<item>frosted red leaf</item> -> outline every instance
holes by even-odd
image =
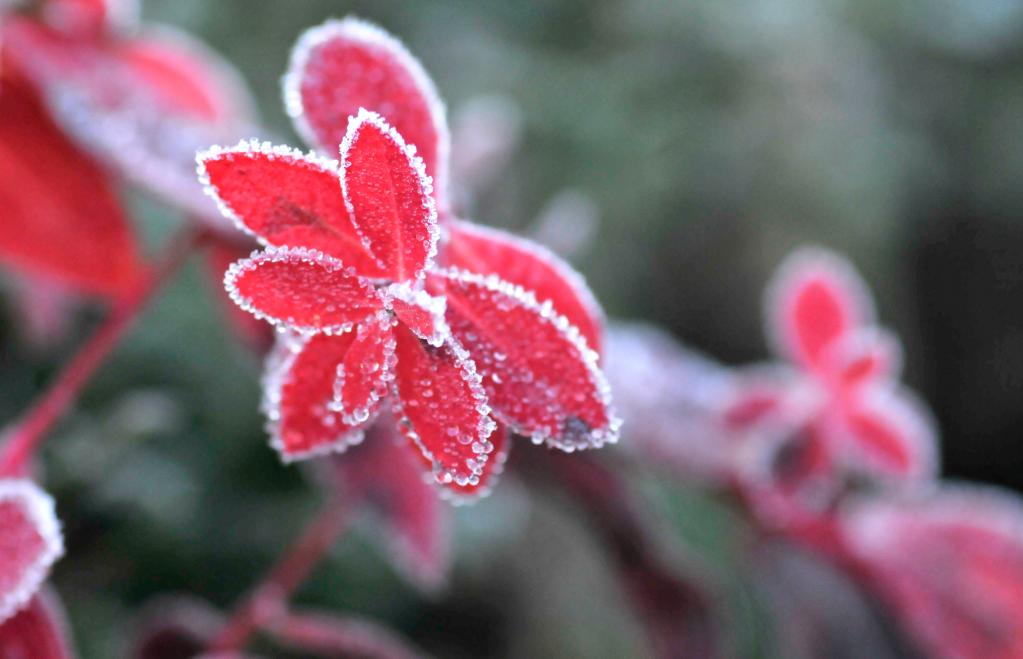
[[[450,240],[445,247],[443,258],[445,264],[482,275],[495,275],[532,293],[539,302],[550,302],[555,310],[577,328],[589,347],[600,352],[602,347],[603,312],[580,274],[556,255],[538,244],[496,229],[484,227],[463,221],[449,223]]]
[[[880,328],[869,326],[853,329],[831,343],[823,352],[821,359],[821,370],[834,386],[844,389],[853,389],[870,383],[897,378],[901,369],[902,351],[900,343],[894,335]]]
[[[0,260],[30,275],[44,275],[82,292],[114,297],[124,294],[143,272],[133,230],[102,170],[89,158],[75,147],[51,121],[36,92],[10,65],[5,57],[0,82],[4,92],[0,96],[0,205],[4,210],[4,220],[0,225]]]
[[[866,288],[853,268],[845,261],[836,255],[823,250],[803,249],[790,256],[782,266],[768,288],[767,305],[769,328],[779,353],[810,369],[819,368],[825,349],[829,344],[857,327],[871,323],[873,316],[872,303]]]
[[[431,296],[423,290],[413,288],[406,284],[390,285],[385,292],[388,307],[394,312],[395,316],[419,337],[436,347],[440,347],[451,333],[444,319],[445,299]]]
[[[387,394],[390,380],[393,376],[395,341],[392,329],[392,320],[388,314],[384,313],[359,324],[354,338],[337,370],[333,399],[335,409],[340,412],[345,423],[354,426],[365,423]]]
[[[272,248],[230,266],[225,276],[225,285],[236,304],[257,316],[276,324],[307,333],[325,332],[334,334],[349,331],[360,321],[382,309],[382,300],[373,287],[357,276],[353,268],[347,267],[340,261],[316,251],[299,248]]]
[[[350,17],[340,21],[332,20],[305,32],[295,46],[284,82],[285,104],[301,135],[325,153],[333,153],[345,137],[348,117],[356,115],[361,108],[379,113],[415,148],[425,164],[426,171],[437,183],[436,193],[443,197],[446,178],[449,138],[444,109],[433,83],[420,64],[396,38],[370,23]]]
[[[900,623],[927,656],[945,659],[1014,659],[1023,656],[1023,629],[1018,622],[1023,618],[1023,511],[1018,496],[992,488],[955,485],[942,487],[933,497],[903,502],[877,499],[856,508],[845,523],[850,547],[871,572],[872,583]]]
[[[505,467],[511,446],[511,438],[506,426],[498,423],[488,439],[493,448],[476,483],[469,482],[463,485],[453,482],[445,485],[440,495],[457,505],[470,503],[489,494],[496,485]]]
[[[451,558],[448,511],[441,501],[435,488],[428,483],[434,479],[424,467],[421,452],[408,440],[399,434],[393,415],[384,413],[367,431],[366,441],[346,453],[327,462],[323,471],[329,487],[334,488],[347,505],[360,508],[366,506],[373,512],[383,531],[382,536],[395,567],[415,585],[427,591],[435,591],[445,583]],[[453,482],[446,487],[456,487]]]
[[[431,462],[434,475],[438,482],[475,485],[494,446],[488,441],[494,427],[486,396],[472,360],[459,345],[450,339],[440,348],[427,344],[402,324],[395,327],[397,364],[395,368],[396,412],[401,418],[402,430]]]
[[[398,282],[417,280],[435,255],[438,236],[436,211],[430,193],[432,184],[423,169],[422,161],[407,148],[403,138],[378,115],[363,110],[349,121],[347,133],[340,147],[342,191],[355,228],[367,251],[374,256],[388,279]]]
[[[14,615],[0,624],[0,656],[9,659],[71,659],[74,655],[71,649],[65,616],[55,596],[44,589],[35,595],[27,604]]]
[[[552,310],[550,304],[541,305],[527,292],[499,279],[455,270],[433,272],[428,281],[429,286],[447,299],[447,320],[453,334],[474,358],[496,418],[509,425],[512,430],[566,451],[594,447],[616,441],[619,422],[610,407],[608,386],[596,365],[597,354],[589,349],[571,324]]]
[[[63,553],[63,542],[58,521],[55,515],[53,500],[32,482],[19,479],[2,479],[0,483],[0,621],[7,619],[20,609],[35,595],[48,574],[51,566]]]
[[[114,35],[99,40],[61,31],[34,18],[14,17],[4,23],[0,40],[6,53],[47,101],[47,111],[64,132],[81,148],[124,177],[143,186],[199,218],[222,222],[213,205],[205,198],[194,177],[195,152],[211,144],[236,140],[244,133],[252,134],[252,102],[238,74],[218,55],[184,33],[164,27],[143,30],[136,39]]]
[[[283,460],[289,461],[332,452],[340,452],[362,441],[363,432],[345,423],[340,414],[332,409],[332,403],[337,370],[354,338],[354,332],[333,336],[322,334],[306,337],[286,333],[279,334],[277,344],[268,359],[264,381],[264,411],[267,417],[272,446],[279,452]]]
[[[288,148],[250,141],[228,149],[214,148],[199,155],[199,175],[208,192],[218,203],[222,212],[234,220],[237,226],[267,245],[303,247],[317,250],[339,259],[366,277],[381,277],[383,273],[373,257],[367,252],[353,226],[342,196],[337,162],[299,152]]]
[[[853,441],[842,442],[853,463],[860,463],[872,471],[911,480],[933,477],[937,473],[936,433],[928,412],[909,392],[901,388],[876,387],[864,392],[848,405],[844,420]]]

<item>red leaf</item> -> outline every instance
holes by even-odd
[[[440,349],[422,341],[404,325],[398,324],[394,331],[397,340],[395,380],[397,399],[394,410],[402,417],[402,430],[431,462],[435,478],[441,483],[476,484],[493,446],[488,440],[494,428],[484,392],[472,361],[460,347],[449,339]]]
[[[937,440],[934,426],[926,409],[909,391],[901,388],[874,387],[846,404],[845,423],[851,436],[842,445],[855,464],[860,464],[871,472],[911,480],[918,480],[935,477],[937,470]]]
[[[573,326],[552,311],[549,305],[539,305],[531,294],[502,280],[449,269],[431,276],[429,284],[447,298],[447,320],[453,334],[472,356],[482,377],[488,400],[498,419],[508,423],[512,430],[567,451],[599,446],[616,441],[619,422],[610,408],[610,393],[603,376],[596,364],[596,354],[587,347]]]
[[[0,205],[4,210],[4,220],[0,224],[0,260],[30,274],[51,277],[83,292],[113,297],[121,295],[137,280],[142,270],[134,234],[105,175],[95,163],[68,141],[49,118],[37,95],[25,81],[12,73],[5,57],[0,96]]]
[[[0,624],[0,656],[11,659],[70,659],[74,656],[68,641],[69,636],[64,614],[55,596],[44,590],[31,599],[25,607],[12,617]]]
[[[284,94],[288,111],[301,135],[326,153],[333,153],[345,137],[348,118],[363,108],[381,114],[423,158],[427,172],[435,179],[437,196],[444,196],[447,177],[449,138],[444,109],[433,83],[420,64],[396,38],[370,23],[349,17],[341,21],[333,20],[304,32],[293,50],[289,70],[284,80]]]
[[[231,149],[214,148],[199,156],[199,175],[209,193],[218,203],[223,213],[234,221],[238,227],[268,245],[302,247],[319,250],[355,268],[357,272],[366,277],[381,277],[383,273],[372,256],[366,251],[352,224],[341,193],[340,178],[336,162],[300,153],[291,149],[252,141],[242,143]]]
[[[380,402],[388,392],[388,382],[393,376],[395,345],[390,315],[384,314],[362,322],[357,329],[357,335],[346,352],[343,363],[337,370],[337,379],[334,386],[334,406],[346,424],[354,426],[365,423],[376,410]]]
[[[498,423],[488,439],[493,447],[477,483],[468,483],[461,485],[455,482],[445,484],[441,495],[458,505],[473,502],[488,495],[496,485],[503,471],[511,447],[510,434],[505,426]]]
[[[2,479],[0,483],[0,621],[7,619],[28,602],[36,593],[48,574],[51,566],[63,554],[63,542],[52,498],[30,481],[17,479]]]
[[[288,333],[280,334],[274,350],[268,358],[264,383],[264,410],[267,416],[272,445],[286,462],[332,452],[341,452],[363,440],[362,430],[345,424],[340,414],[331,409],[337,370],[354,338],[354,333],[350,332],[336,336],[321,334],[309,337],[304,337]]]
[[[833,253],[817,249],[803,249],[790,256],[781,267],[769,286],[766,301],[769,329],[779,353],[806,367],[817,370],[820,366],[824,351],[832,342],[844,336],[857,327],[870,323],[873,317],[872,302],[864,284],[850,264]]]
[[[445,583],[450,561],[448,509],[440,501],[436,489],[428,483],[424,473],[421,452],[398,432],[397,420],[385,412],[368,430],[365,442],[327,463],[328,484],[337,489],[341,499],[354,508],[368,505],[384,528],[389,552],[395,567],[415,585],[427,591],[435,591]]]
[[[341,184],[354,226],[368,252],[375,257],[389,279],[400,282],[417,280],[435,256],[438,235],[435,205],[430,195],[431,184],[423,169],[422,161],[407,148],[401,136],[377,115],[361,110],[349,123],[348,130],[340,149],[342,163]]]
[[[871,570],[873,583],[905,630],[915,639],[926,656],[948,659],[1016,659],[1023,656],[1023,524],[1023,508],[1018,497],[1006,491],[960,485],[942,488],[933,498],[901,503],[878,498],[856,510],[845,524],[853,551]]]
[[[407,284],[395,284],[388,287],[385,291],[387,305],[394,313],[396,317],[419,337],[436,347],[440,347],[451,334],[444,319],[445,299],[433,297],[421,289],[414,289]]]
[[[450,240],[443,255],[445,264],[483,275],[495,275],[532,293],[538,301],[551,303],[556,311],[576,327],[590,348],[600,352],[602,347],[603,312],[581,275],[559,257],[540,245],[499,230],[457,220],[449,224]]]
[[[847,390],[883,380],[888,380],[896,378],[901,367],[902,353],[901,346],[897,338],[885,330],[871,326],[852,330],[828,346],[821,355],[822,370],[830,376],[839,388]]]
[[[382,308],[382,300],[373,287],[356,275],[353,268],[347,267],[340,261],[316,251],[302,248],[269,248],[231,266],[225,276],[225,286],[235,303],[244,309],[275,324],[306,333],[322,332],[335,334],[350,331],[356,323],[370,316]]]

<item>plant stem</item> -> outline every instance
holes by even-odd
[[[9,431],[0,456],[0,478],[19,475],[53,425],[63,416],[85,385],[138,317],[147,304],[170,278],[179,270],[193,249],[205,240],[207,231],[189,226],[183,229],[164,250],[157,265],[140,278],[139,282],[118,302],[108,317],[63,369],[44,394],[38,398],[18,423]]]
[[[291,596],[320,562],[345,529],[347,517],[336,499],[330,499],[301,535],[287,551],[271,568],[259,583],[236,609],[210,646],[209,654],[228,653],[240,651],[254,631],[272,621],[283,613]]]

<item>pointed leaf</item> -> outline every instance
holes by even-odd
[[[769,285],[765,300],[770,334],[779,353],[810,369],[819,370],[824,352],[830,344],[857,328],[873,321],[873,306],[867,288],[851,265],[836,254],[820,249],[801,249],[786,259]]]
[[[356,275],[354,269],[333,258],[316,251],[299,248],[269,248],[231,266],[225,276],[225,286],[235,303],[247,311],[276,325],[287,327],[303,333],[323,333],[334,334],[350,331],[355,324],[382,309],[382,301],[372,286]]]
[[[393,377],[395,341],[392,329],[393,322],[388,314],[382,312],[376,317],[368,319],[358,326],[356,336],[349,347],[342,363],[337,369],[337,378],[334,385],[333,408],[338,411],[346,424],[354,426],[365,423],[376,410],[388,391],[389,382]]]
[[[956,485],[943,487],[933,497],[905,502],[876,498],[854,510],[847,520],[846,529],[853,552],[870,569],[872,585],[926,656],[956,659],[1012,659],[1023,656],[1023,629],[1018,622],[1023,618],[1023,508],[1017,494],[991,488]]]
[[[934,424],[926,407],[904,388],[874,387],[847,404],[844,420],[850,435],[847,454],[871,473],[913,481],[927,480],[936,476],[938,468],[937,439]]]
[[[63,541],[52,498],[30,481],[18,479],[2,479],[0,483],[0,621],[9,618],[32,598],[48,575],[51,565],[63,554]]]
[[[124,294],[139,277],[142,270],[134,233],[105,175],[95,163],[68,141],[49,118],[39,98],[25,80],[10,70],[5,58],[0,97],[0,205],[4,210],[4,218],[0,225],[0,260],[30,275],[50,277],[83,292],[115,297]]]
[[[429,283],[436,293],[447,297],[447,320],[453,334],[472,356],[478,367],[488,399],[498,419],[508,424],[513,430],[566,451],[600,446],[617,440],[619,421],[610,407],[610,392],[603,375],[597,367],[595,353],[587,347],[575,328],[552,310],[549,304],[541,305],[528,292],[494,277],[486,277],[452,269],[432,274]]]
[[[333,452],[343,452],[349,447],[362,441],[363,435],[361,428],[349,426],[331,406],[337,370],[354,338],[354,333],[350,332],[336,336],[322,334],[306,337],[290,333],[279,334],[277,344],[267,360],[264,387],[263,409],[267,417],[272,446],[278,451],[285,462]]]
[[[442,496],[458,505],[470,503],[489,495],[498,482],[500,476],[503,472],[511,446],[510,434],[505,426],[498,423],[488,440],[493,446],[477,483],[467,483],[461,486],[456,482],[443,484]]]
[[[822,354],[822,363],[823,369],[839,388],[846,390],[898,377],[902,360],[902,348],[898,339],[888,331],[871,326],[853,330],[829,345]]]
[[[319,250],[353,267],[362,276],[379,278],[383,274],[373,257],[367,252],[353,226],[344,203],[336,161],[303,154],[289,148],[250,141],[229,149],[214,148],[198,156],[200,180],[207,186],[206,190],[218,203],[223,214],[234,221],[238,227],[267,245],[301,247]]]
[[[301,135],[325,153],[334,153],[345,137],[347,121],[362,108],[378,113],[414,146],[424,161],[427,173],[435,179],[438,196],[444,196],[447,177],[449,137],[444,108],[433,83],[420,64],[397,39],[373,24],[350,17],[340,21],[332,20],[307,31],[301,36],[292,53],[288,72],[284,79],[284,96],[287,109]]]
[[[340,148],[342,167],[341,182],[345,200],[355,228],[368,252],[374,256],[388,278],[398,282],[417,280],[436,255],[438,234],[436,211],[430,193],[432,184],[423,169],[422,161],[408,148],[400,135],[377,115],[361,110],[349,123],[348,130]]]
[[[445,299],[431,296],[422,289],[414,289],[407,284],[393,284],[384,291],[387,305],[394,313],[396,317],[419,337],[436,347],[441,347],[446,339],[450,336],[450,331],[444,319],[445,307]]]
[[[71,649],[67,625],[64,614],[55,596],[51,593],[45,590],[34,596],[20,611],[0,625],[0,657],[15,659],[71,659],[74,655]]]
[[[603,312],[582,276],[559,257],[540,245],[499,230],[457,220],[449,225],[451,237],[443,255],[445,264],[483,275],[495,275],[532,293],[539,302],[550,302],[557,313],[563,316],[577,328],[589,347],[599,353],[602,348]]]
[[[249,255],[252,251],[252,245],[235,244],[224,240],[212,241],[206,248],[206,271],[218,311],[222,313],[237,336],[250,347],[263,354],[274,344],[274,328],[241,308],[230,298],[223,284],[227,270],[237,261]]]
[[[395,410],[402,418],[402,430],[431,463],[434,476],[439,483],[477,484],[493,446],[489,439],[494,427],[487,401],[473,362],[461,347],[450,338],[441,349],[427,344],[401,323],[394,328],[397,341],[395,378],[396,392]]]

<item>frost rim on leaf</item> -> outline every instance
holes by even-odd
[[[590,441],[586,444],[569,444],[557,441],[550,434],[522,432],[519,425],[510,420],[503,420],[513,432],[530,437],[534,445],[543,443],[568,453],[583,449],[600,448],[604,445],[617,443],[622,422],[613,407],[610,386],[598,364],[599,355],[588,346],[577,328],[564,317],[555,311],[550,301],[538,303],[533,293],[496,275],[483,275],[452,267],[431,269],[431,273],[458,282],[464,282],[481,286],[490,291],[508,296],[539,317],[541,321],[554,327],[557,333],[575,349],[585,366],[589,379],[606,411],[608,423],[605,429],[593,429],[588,433]]]
[[[404,138],[377,113],[361,108],[357,114],[349,118],[345,137],[339,147],[340,161],[339,174],[344,204],[352,220],[352,224],[366,251],[377,263],[382,270],[386,272],[387,268],[376,255],[372,240],[363,232],[358,215],[355,211],[348,190],[347,179],[348,155],[362,128],[367,125],[373,126],[387,138],[405,155],[409,165],[417,177],[427,216],[426,221],[429,235],[427,253],[422,269],[405,281],[419,281],[436,260],[440,232],[438,226],[438,215],[435,202],[432,195],[433,187],[432,178],[426,173],[424,161],[417,155],[415,146],[406,144]]]
[[[486,238],[495,242],[503,242],[529,254],[553,268],[574,293],[597,326],[598,332],[606,326],[606,316],[602,307],[583,276],[567,261],[542,244],[499,229],[465,220],[457,220],[453,223],[459,230]],[[593,350],[600,352],[602,346],[588,346]],[[541,303],[549,301],[537,298],[537,302]],[[538,293],[533,291],[535,298]]]
[[[428,312],[433,318],[435,331],[429,336],[422,335],[414,328],[406,324],[409,329],[421,339],[433,346],[438,348],[442,347],[447,339],[452,335],[444,315],[446,311],[446,299],[442,296],[433,296],[420,288],[414,288],[407,282],[390,284],[382,291],[386,305],[390,306],[390,300],[395,299],[420,308]]]
[[[20,581],[7,593],[0,597],[0,622],[7,620],[24,606],[37,592],[48,576],[51,566],[65,553],[60,523],[55,512],[55,504],[53,498],[31,481],[24,479],[0,479],[0,501],[20,502],[23,510],[41,537],[44,546],[42,552],[25,571]]]
[[[269,445],[277,452],[284,465],[310,458],[343,453],[350,447],[360,444],[365,438],[364,427],[353,429],[349,432],[341,435],[333,442],[319,445],[305,451],[288,451],[281,434],[283,386],[296,360],[312,337],[287,330],[278,329],[276,342],[266,359],[261,383],[263,393],[260,406],[266,420],[265,429],[269,437]]]
[[[763,316],[765,320],[765,335],[773,352],[777,355],[788,359],[792,348],[785,335],[788,325],[785,314],[791,307],[793,293],[808,278],[820,273],[839,283],[842,294],[848,294],[859,325],[874,325],[876,315],[875,306],[869,287],[849,260],[835,252],[822,247],[807,246],[799,248],[785,258],[770,279],[763,295]]]
[[[380,367],[382,371],[379,382],[384,388],[381,393],[374,387],[370,394],[370,398],[366,405],[348,411],[344,404],[342,395],[345,378],[344,360],[336,366],[336,377],[333,388],[333,397],[327,408],[340,414],[343,422],[350,426],[361,426],[370,422],[373,410],[377,409],[378,405],[389,393],[388,382],[394,379],[394,374],[396,343],[393,332],[394,321],[386,311],[382,310],[372,317],[365,319],[358,324],[355,330],[358,333],[369,331],[372,323],[387,331],[384,340],[384,359]]]
[[[317,250],[307,248],[275,247],[270,246],[261,251],[256,249],[248,258],[234,262],[226,271],[224,277],[224,286],[233,302],[242,309],[260,319],[268,322],[276,327],[289,329],[305,335],[325,334],[336,335],[352,331],[363,320],[319,327],[300,325],[288,320],[271,316],[258,309],[238,290],[236,282],[239,277],[258,268],[265,263],[293,263],[296,259],[308,264],[322,266],[327,273],[343,271],[357,281],[360,286],[378,296],[376,289],[354,271],[353,267],[344,265],[342,261]]]
[[[307,144],[317,145],[320,141],[305,115],[305,109],[301,93],[301,84],[310,55],[314,49],[334,39],[350,39],[372,47],[381,48],[394,56],[410,74],[427,103],[437,135],[437,170],[434,174],[440,192],[446,191],[450,154],[450,132],[446,118],[446,108],[432,79],[419,61],[398,38],[372,22],[350,15],[342,19],[331,19],[302,33],[292,49],[287,70],[282,79],[282,94],[285,108],[297,132]]]
[[[266,247],[286,247],[269,240],[249,227],[222,196],[212,182],[206,166],[208,161],[239,156],[265,155],[270,161],[279,158],[317,170],[331,174],[340,181],[339,161],[324,157],[313,151],[303,152],[298,149],[285,145],[275,145],[268,141],[250,138],[230,147],[215,145],[196,154],[196,171],[200,182],[206,195],[213,199],[222,215],[233,223],[236,228]]]
[[[460,486],[476,485],[485,465],[493,451],[493,444],[487,441],[498,425],[491,417],[492,411],[482,384],[482,380],[470,355],[453,336],[448,336],[442,349],[449,351],[458,365],[463,381],[468,385],[480,419],[477,424],[476,435],[472,443],[474,457],[466,459],[465,466],[471,474],[468,478],[461,478],[444,466],[424,444],[404,410],[404,403],[399,393],[396,378],[391,381],[391,392],[392,408],[399,432],[414,443],[423,456],[432,463],[432,472],[436,483],[444,485],[454,482]]]

